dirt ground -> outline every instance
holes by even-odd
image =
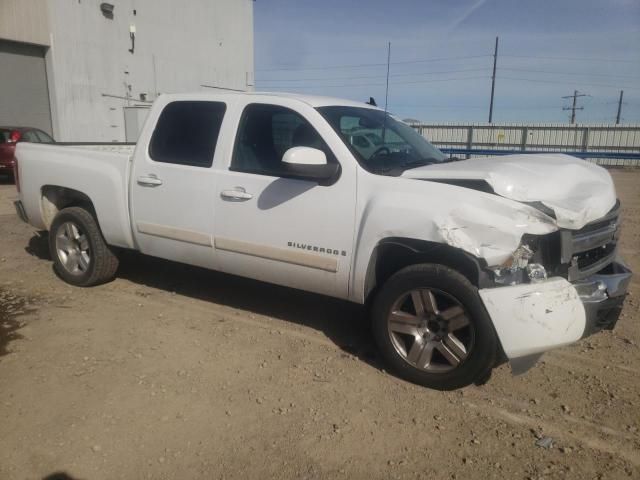
[[[496,370],[488,384],[451,392],[437,392],[409,384],[385,372],[376,356],[362,308],[340,301],[132,254],[126,256],[116,281],[93,289],[71,288],[53,274],[44,237],[16,217],[10,202],[16,195],[13,185],[0,184],[0,479],[283,478],[437,478],[562,479],[640,478],[640,276],[634,279],[621,321],[614,332],[603,332],[570,347],[547,353],[535,368],[523,376],[513,377],[505,364]],[[623,206],[622,254],[636,272],[640,272],[640,171],[612,171]],[[541,435],[553,438],[552,449],[535,446]]]

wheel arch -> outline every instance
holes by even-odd
[[[43,222],[47,229],[49,229],[55,217],[61,209],[75,206],[84,208],[91,213],[99,224],[95,209],[93,202],[88,195],[77,190],[66,187],[51,185],[46,185],[41,188],[41,209]]]
[[[403,237],[388,237],[378,242],[369,260],[364,286],[364,300],[368,304],[377,290],[396,272],[408,266],[421,263],[431,263],[444,265],[454,269],[463,275],[475,286],[479,288],[486,284],[488,280],[484,270],[485,262],[460,249],[441,243]]]

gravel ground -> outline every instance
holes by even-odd
[[[409,384],[386,373],[377,358],[362,308],[340,301],[133,254],[127,255],[116,281],[94,289],[78,289],[66,285],[53,274],[44,238],[16,217],[9,201],[16,195],[13,185],[0,184],[0,441],[0,479],[279,478],[452,478],[547,479],[640,478],[640,331],[640,283],[636,276],[621,320],[614,332],[605,332],[549,354],[525,376],[513,377],[506,365],[497,369],[488,384],[452,392],[432,391]],[[640,273],[640,171],[612,171],[623,205],[622,256]]]

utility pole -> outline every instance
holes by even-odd
[[[574,90],[574,94],[569,96],[563,96],[562,99],[567,99],[571,98],[573,99],[571,107],[563,107],[563,111],[571,110],[571,124],[575,124],[576,114],[576,110],[584,110],[584,107],[577,107],[577,98],[582,97],[589,96],[586,94],[581,94],[576,90]]]
[[[493,70],[492,77],[491,96],[490,101],[489,118],[488,123],[492,123],[495,87],[497,61],[499,37],[496,37],[495,44],[494,55]]]
[[[621,117],[622,108],[623,100],[623,95],[624,91],[622,90],[621,89],[620,93],[616,118],[616,125],[620,123]]]

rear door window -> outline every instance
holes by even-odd
[[[211,167],[222,122],[226,108],[226,104],[221,102],[199,101],[175,101],[165,106],[158,120],[149,145],[149,155],[153,161],[207,168]]]
[[[36,131],[28,130],[27,131],[23,131],[21,137],[21,141],[28,142],[36,143],[40,143],[40,141],[35,132]]]
[[[36,130],[35,133],[41,143],[54,143],[54,142],[53,138],[48,135],[40,130]]]

